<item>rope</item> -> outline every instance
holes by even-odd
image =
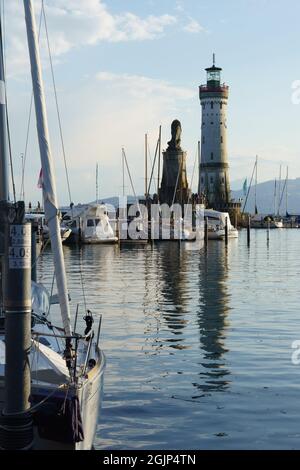
[[[87,312],[87,306],[85,292],[83,278],[81,267],[82,256],[80,256],[80,265],[79,269],[81,281],[82,291],[84,302],[85,312]]]
[[[62,129],[61,117],[59,108],[57,92],[55,79],[53,65],[52,57],[49,38],[48,30],[45,11],[44,0],[42,0],[42,10],[44,21],[46,35],[48,51],[51,70],[52,79],[54,91],[56,107],[59,127],[61,143],[65,169],[67,183],[70,205],[72,204],[72,200],[71,193],[67,163],[65,148]]]

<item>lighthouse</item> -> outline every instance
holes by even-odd
[[[216,210],[227,211],[231,208],[229,169],[227,146],[227,109],[228,103],[229,87],[221,83],[221,68],[215,65],[215,55],[213,55],[213,65],[206,69],[207,75],[207,84],[199,86],[199,94],[202,110],[201,137],[201,155],[199,173],[199,183],[198,192],[206,206]]]

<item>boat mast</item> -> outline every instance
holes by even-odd
[[[201,144],[199,140],[198,142],[197,150],[198,154],[198,179],[199,177],[198,184],[198,195],[200,198],[201,190],[201,185],[200,172],[201,154]]]
[[[122,191],[123,199],[125,196],[125,160],[124,156],[125,152],[124,148],[122,148]]]
[[[149,135],[145,134],[145,196],[147,201],[147,196],[148,196],[147,192],[148,188],[147,189],[148,181],[148,136]]]
[[[7,130],[6,121],[6,98],[5,85],[4,66],[3,53],[2,30],[2,25],[0,21],[0,130],[1,134],[0,143],[0,201],[9,202],[9,189],[8,166],[7,136],[6,128]]]
[[[98,177],[98,162],[96,165],[96,204],[98,204],[99,196],[99,192]]]
[[[28,45],[30,58],[33,89],[39,145],[42,168],[43,184],[43,194],[45,211],[45,215],[48,222],[54,261],[56,280],[61,312],[65,333],[68,337],[72,335],[71,321],[64,261],[60,231],[59,214],[54,176],[54,167],[51,152],[44,91],[38,43],[33,1],[31,0],[23,0],[24,5]]]
[[[159,197],[160,179],[160,175],[161,161],[161,135],[162,127],[160,124],[159,131],[159,149],[158,166],[158,181],[157,185],[158,193],[158,199]]]
[[[276,204],[277,188],[277,180],[275,177],[274,193],[274,217],[276,214]]]
[[[280,204],[281,200],[280,202],[281,194],[281,173],[282,167],[280,164],[279,179],[279,183],[278,194],[279,192],[278,197],[278,207],[277,214],[279,217],[280,211]]]
[[[289,169],[287,165],[286,181],[286,218],[288,215],[288,183]]]
[[[255,214],[258,214],[257,203],[257,174],[258,160],[258,156],[256,156],[255,173]]]

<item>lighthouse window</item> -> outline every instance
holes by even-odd
[[[213,160],[213,152],[211,152],[211,160]]]
[[[213,102],[211,102],[211,109],[213,109]]]
[[[221,143],[223,143],[223,136],[221,136]]]

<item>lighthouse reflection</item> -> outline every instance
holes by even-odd
[[[230,297],[227,284],[228,272],[228,258],[230,255],[230,246],[225,249],[223,244],[218,242],[210,245],[210,251],[208,256],[204,256],[200,258],[199,267],[199,308],[197,317],[197,321],[199,328],[201,349],[203,354],[200,363],[202,371],[199,374],[199,381],[193,385],[203,392],[220,391],[224,391],[230,384],[229,378],[230,372],[227,367],[226,358],[227,350],[225,344],[228,326],[229,300]]]
[[[209,244],[207,255],[204,250],[194,251],[186,250],[183,243],[181,247],[176,243],[161,243],[153,255],[157,258],[157,273],[159,280],[160,319],[159,326],[160,332],[158,333],[160,348],[164,349],[162,344],[182,351],[178,364],[183,363],[187,364],[191,362],[197,365],[197,370],[190,370],[185,379],[200,392],[194,395],[193,399],[215,392],[221,392],[227,389],[230,383],[230,371],[227,366],[226,350],[226,337],[229,324],[228,320],[230,295],[228,285],[228,277],[230,246],[226,248],[223,243],[213,242]],[[163,332],[166,326],[171,333],[167,339]]]

